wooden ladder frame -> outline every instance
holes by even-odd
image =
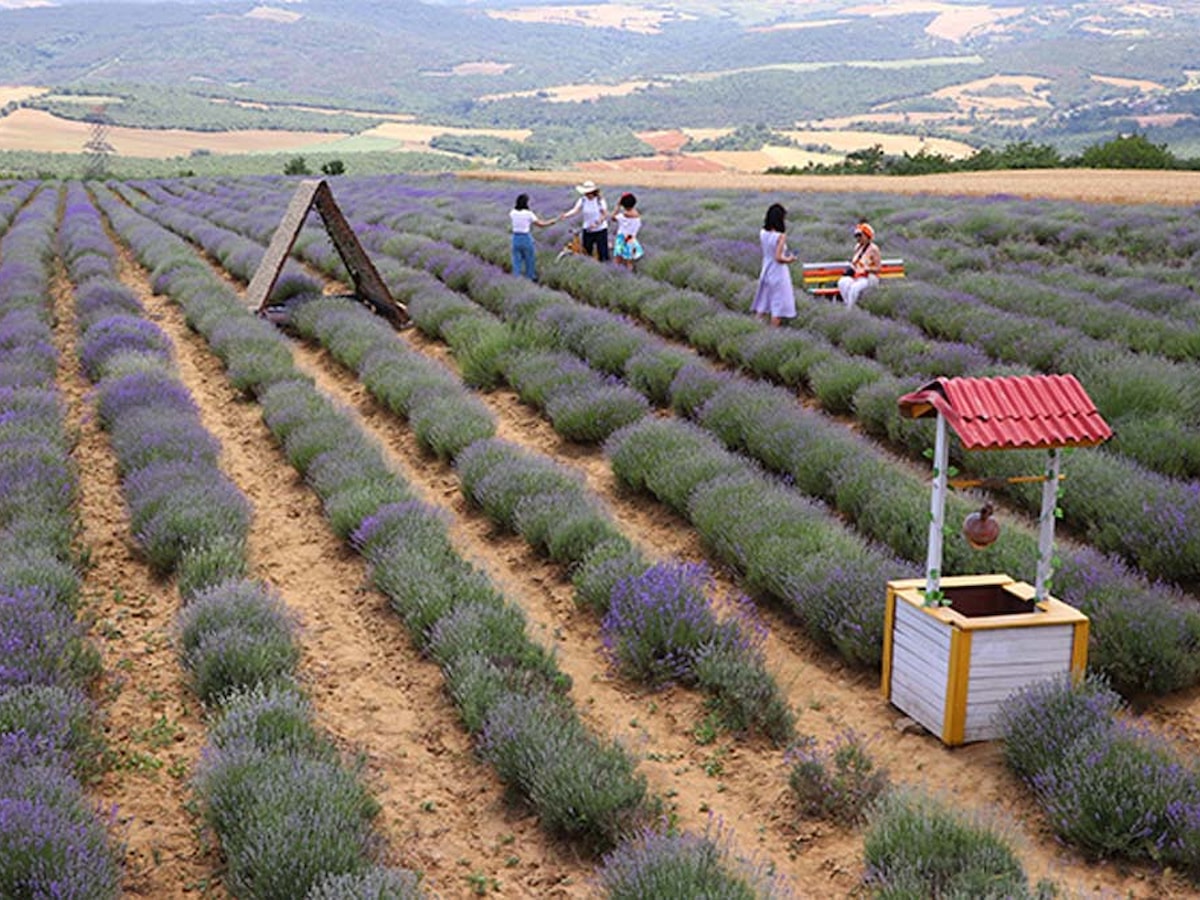
[[[355,297],[369,306],[399,330],[412,324],[406,307],[393,298],[357,238],[333,197],[332,191],[324,179],[307,179],[300,182],[246,291],[246,303],[260,315],[266,315],[269,298],[310,210],[315,206],[334,245],[353,281]]]

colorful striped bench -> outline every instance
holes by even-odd
[[[845,261],[808,263],[803,264],[803,286],[808,293],[823,297],[837,297],[837,281],[844,273],[849,263]],[[904,259],[892,258],[894,259],[883,259],[879,276],[881,280],[905,278]]]

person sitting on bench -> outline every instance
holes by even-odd
[[[874,243],[874,230],[866,221],[860,221],[855,228],[854,235],[857,243],[846,273],[838,281],[838,291],[846,307],[854,307],[865,292],[877,286],[882,265],[881,249]]]

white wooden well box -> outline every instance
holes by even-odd
[[[1079,611],[1049,596],[1035,602],[1035,587],[1003,575],[942,577],[940,585],[949,606],[926,606],[925,579],[896,580],[888,582],[883,657],[882,692],[890,702],[950,746],[998,737],[992,720],[1001,701],[1021,687],[1052,676],[1070,673],[1073,678],[1082,677],[1086,664],[1089,620]]]
[[[899,398],[901,416],[917,419],[936,415],[926,577],[888,582],[881,690],[890,702],[950,746],[998,737],[995,715],[1004,698],[1029,684],[1065,673],[1081,679],[1086,665],[1089,620],[1080,612],[1049,595],[1062,448],[1098,446],[1113,434],[1078,380],[1070,374],[976,378],[938,378]],[[942,570],[946,496],[949,488],[990,487],[995,483],[1041,482],[1043,495],[1038,519],[1036,585],[1016,581],[1006,575],[944,576]],[[949,436],[952,429],[966,451],[1047,450],[1045,470],[1040,474],[1010,478],[950,478]],[[983,544],[967,535],[973,547],[983,546],[997,538],[994,530]]]

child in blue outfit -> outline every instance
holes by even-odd
[[[612,218],[617,227],[614,243],[614,255],[616,263],[632,269],[635,261],[644,256],[644,250],[637,237],[642,223],[642,218],[636,207],[637,200],[634,194],[625,192],[618,201],[618,207]]]

